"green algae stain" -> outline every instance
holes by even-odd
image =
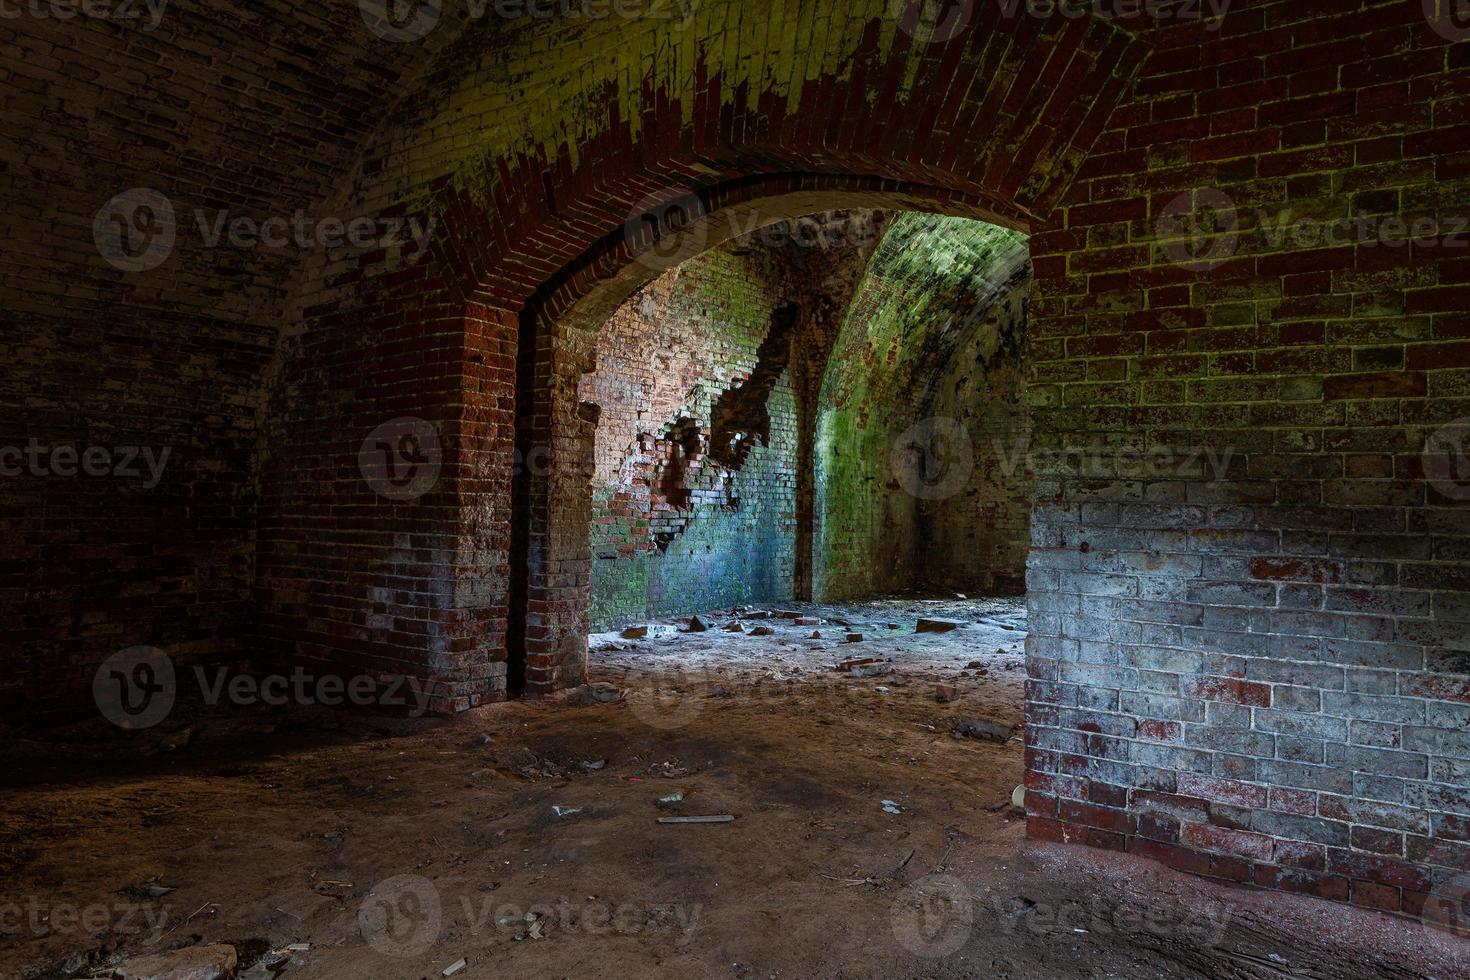
[[[897,217],[871,261],[845,319],[821,389],[815,458],[818,525],[815,594],[818,599],[839,599],[909,586],[922,577],[917,524],[918,503],[899,486],[892,470],[898,435],[924,417],[924,384],[943,370],[957,337],[1006,290],[1027,259],[1027,238],[1021,233],[978,221],[908,212]]]

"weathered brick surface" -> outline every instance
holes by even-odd
[[[1464,47],[1446,45],[1414,4],[1366,3],[1321,20],[1298,4],[1236,4],[1218,34],[1180,25],[1161,31],[1132,99],[1116,111],[1064,206],[1032,241],[1039,282],[1032,308],[1032,411],[1040,440],[1098,443],[1093,469],[1063,465],[1042,477],[1031,569],[1029,750],[1032,832],[1055,839],[1121,833],[1129,848],[1191,871],[1414,913],[1429,889],[1468,867],[1459,821],[1470,810],[1463,708],[1470,685],[1466,570],[1470,533],[1465,480],[1425,473],[1437,430],[1470,414],[1461,342],[1470,241],[1450,234],[1465,218],[1467,135],[1455,119],[1470,90]],[[1099,783],[1126,791],[1103,811],[1079,807]],[[1385,242],[1422,218],[1441,228],[1421,242]],[[1329,242],[1298,219],[1358,221]],[[1164,221],[1172,204],[1191,216],[1184,233]],[[1234,203],[1233,222],[1200,207]],[[1194,229],[1193,252],[1180,256],[1176,245]]]
[[[231,219],[341,215],[324,205],[403,83],[432,59],[447,37],[419,46],[363,44],[357,6],[184,2],[168,3],[154,30],[146,4],[125,5],[136,17],[122,22],[93,16],[75,6],[21,5],[0,20],[0,197],[0,350],[0,448],[148,449],[169,454],[156,484],[144,476],[0,474],[0,525],[7,539],[0,581],[0,712],[11,718],[54,717],[87,709],[96,665],[121,648],[147,643],[186,658],[234,658],[251,652],[255,505],[262,393],[278,342],[300,249],[210,247],[201,233],[223,210]],[[93,218],[109,199],[132,188],[155,188],[173,201],[177,238],[168,260],[150,271],[124,272],[104,261],[93,240]]]
[[[770,337],[787,305],[788,283],[766,250],[713,249],[658,279],[625,303],[598,331],[596,369],[579,384],[578,399],[598,407],[592,499],[590,617],[594,628],[748,602],[791,600],[794,586],[797,448],[797,413],[787,371],[793,348],[794,315],[779,338]],[[774,388],[758,395],[766,417],[735,433],[714,423],[718,405],[729,404],[762,367],[779,371]],[[739,434],[745,452],[736,460],[717,458],[713,444]]]
[[[924,586],[980,591],[1022,592],[1032,494],[1030,445],[1023,366],[1030,273],[1024,236],[989,224],[909,213],[898,218],[879,246],[845,315],[821,389],[817,466],[818,515],[816,596],[832,599]]]
[[[1028,778],[1034,835],[1135,851],[1198,873],[1412,912],[1433,885],[1469,865],[1465,706],[1470,703],[1470,533],[1452,422],[1470,417],[1466,250],[1441,242],[1386,245],[1405,234],[1377,218],[1454,220],[1466,197],[1467,48],[1431,28],[1418,2],[1358,0],[1332,8],[1283,0],[1236,0],[1217,30],[1181,21],[1137,32],[1090,18],[1007,17],[990,3],[949,43],[920,44],[896,28],[887,3],[702,2],[692,23],[465,23],[458,9],[425,42],[398,44],[363,35],[356,10],[180,5],[153,35],[91,21],[4,20],[6,120],[4,298],[7,438],[185,444],[152,498],[119,484],[6,481],[5,500],[25,528],[5,575],[6,705],[74,703],[93,664],[119,646],[148,642],[184,654],[259,653],[329,671],[410,673],[434,680],[441,711],[574,681],[584,636],[592,430],[575,394],[591,352],[585,323],[598,323],[658,271],[632,262],[654,235],[624,231],[647,195],[684,187],[719,220],[867,206],[987,217],[1033,233],[1027,396],[1040,459],[1032,533]],[[230,208],[258,220],[308,207],[333,216],[432,215],[437,229],[423,250],[211,250],[192,229],[158,270],[123,274],[98,258],[89,228],[103,199],[154,185],[182,210]],[[366,485],[357,457],[370,432],[400,417],[423,420],[442,443],[442,474],[421,496],[391,500]],[[1182,240],[1229,219],[1239,234],[1206,268]],[[540,481],[517,475],[516,452],[542,444],[572,462]],[[1349,231],[1301,236],[1278,220],[1285,210]],[[696,221],[707,246],[737,235]]]

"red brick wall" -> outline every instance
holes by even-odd
[[[198,221],[289,218],[299,209],[313,220],[340,213],[325,203],[400,87],[440,46],[363,45],[355,4],[293,9],[186,0],[169,3],[155,25],[145,4],[126,5],[139,19],[113,22],[70,6],[22,5],[0,21],[0,110],[7,134],[0,146],[0,334],[0,449],[62,448],[62,466],[0,475],[0,528],[7,538],[0,575],[0,710],[8,718],[55,718],[89,710],[92,675],[119,648],[152,644],[184,659],[248,655],[251,648],[255,494],[262,391],[277,346],[293,275],[311,248],[209,245]],[[175,241],[153,267],[129,271],[105,261],[94,238],[94,225],[114,197],[142,187],[163,194],[174,209]],[[169,453],[156,484],[140,460],[125,463],[133,448]],[[93,476],[64,462],[71,450],[108,454]]]
[[[766,410],[764,433],[748,431],[749,453],[737,462],[716,458],[714,440],[731,434],[715,428],[716,405],[728,403],[751,379],[791,285],[768,249],[758,246],[715,249],[668,273],[628,300],[598,331],[596,369],[581,380],[578,399],[598,407],[592,499],[591,617],[593,629],[747,602],[767,603],[792,599],[795,551],[797,419],[786,363],[794,352],[789,326],[768,356],[781,360],[776,384],[761,400]]]
[[[1470,51],[1432,29],[1418,3],[1359,3],[1331,9],[1284,2],[1235,4],[1218,32],[1176,25],[1160,31],[1132,99],[1118,108],[1061,209],[1032,241],[1038,286],[1032,309],[1032,408],[1038,436],[1054,451],[1082,442],[1104,447],[1062,474],[1036,510],[1032,576],[1027,797],[1033,835],[1138,852],[1195,872],[1414,913],[1432,889],[1470,866],[1465,820],[1470,811],[1470,516],[1464,466],[1426,481],[1426,467],[1465,435],[1452,424],[1470,415],[1470,352],[1465,343],[1470,240],[1445,236],[1464,223],[1470,141]],[[1432,233],[1408,244],[1400,221],[1426,220]],[[1319,223],[1343,222],[1328,240]]]

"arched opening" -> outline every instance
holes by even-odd
[[[773,658],[819,682],[808,687],[819,700],[851,696],[847,684],[885,693],[904,685],[910,703],[959,735],[987,733],[1001,744],[990,772],[1007,793],[1023,778],[1019,728],[1024,698],[1025,569],[1032,490],[1024,358],[1031,262],[1025,232],[995,224],[978,208],[956,217],[887,194],[779,197],[730,214],[659,219],[669,238],[557,315],[523,319],[523,391],[519,485],[518,534],[526,660],[509,668],[513,692],[535,694],[583,682],[612,678],[660,727],[700,715],[697,700],[740,685],[754,687]]]
[[[786,225],[787,252],[805,257],[799,219],[833,212],[876,214],[939,213],[982,223],[1015,245],[1022,221],[979,202],[930,187],[897,187],[886,181],[789,175],[783,178],[704,190],[672,189],[635,204],[624,227],[554,279],[522,312],[517,393],[517,441],[508,640],[508,688],[511,693],[544,693],[579,683],[585,672],[594,558],[589,533],[600,406],[580,395],[584,377],[596,370],[599,331],[638,291],[698,256],[720,247],[752,248],[761,230]],[[847,304],[829,297],[804,315],[798,289],[767,309],[748,375],[707,405],[709,432],[704,445],[669,440],[679,415],[640,435],[665,457],[658,478],[668,481],[672,469],[689,466],[687,448],[729,473],[733,461],[769,435],[769,421],[742,417],[768,411],[757,391],[769,395],[789,359],[762,364],[759,347],[774,325],[779,334],[830,335],[826,343],[835,345]],[[816,417],[827,375],[825,357],[818,369],[803,379],[807,437],[792,441],[806,465],[792,469],[803,476],[791,509],[803,542],[790,550],[789,595],[814,599],[816,583]],[[959,277],[981,280],[946,285],[948,303],[991,293],[1000,258],[984,253],[982,262]],[[961,315],[940,330],[926,355],[931,362],[979,321]],[[665,527],[640,529],[656,544],[658,533],[678,537],[677,501],[661,501],[670,511]],[[849,252],[862,269],[877,247],[876,235]],[[909,523],[910,548],[919,548],[917,503]],[[855,268],[848,273],[851,302],[862,277]],[[717,410],[724,444],[714,441]],[[921,376],[938,365],[919,366]],[[693,488],[673,486],[676,495]]]

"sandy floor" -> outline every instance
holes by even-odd
[[[1470,944],[1423,926],[1323,902],[1218,886],[1119,855],[1028,842],[1009,795],[1022,777],[1022,745],[954,736],[960,716],[1020,725],[1024,618],[1017,603],[906,600],[796,611],[823,619],[816,627],[740,615],[746,633],[724,632],[730,611],[708,615],[710,632],[628,640],[616,634],[594,637],[593,678],[626,692],[614,703],[520,703],[498,706],[452,724],[418,730],[314,711],[197,714],[124,740],[96,725],[3,742],[0,823],[0,977],[93,976],[125,956],[199,942],[234,943],[247,978],[437,977],[463,959],[455,978],[616,977],[1251,978],[1470,977]],[[955,617],[973,624],[944,635],[914,635],[918,615]],[[661,825],[659,817],[733,815],[729,824]],[[870,678],[831,669],[840,661],[862,658]]]

